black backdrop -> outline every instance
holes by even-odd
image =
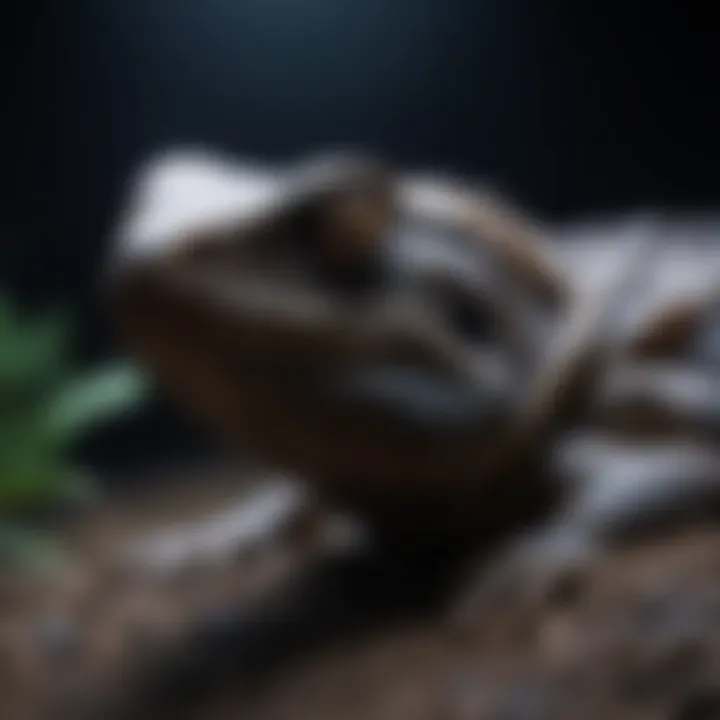
[[[177,142],[201,143],[250,156],[284,158],[328,144],[349,143],[380,149],[403,163],[442,166],[488,177],[542,216],[562,218],[589,211],[638,206],[709,206],[720,189],[717,95],[717,35],[709,12],[691,2],[620,3],[589,0],[38,0],[7,0],[2,9],[4,110],[0,282],[28,301],[69,300],[80,309],[82,352],[92,358],[113,348],[93,278],[122,185],[130,169],[150,151]],[[164,412],[158,411],[98,444],[101,457],[141,457],[166,451],[185,437]]]

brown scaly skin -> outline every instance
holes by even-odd
[[[526,401],[509,408],[505,422],[489,429],[485,424],[449,434],[418,430],[368,416],[356,408],[320,403],[317,395],[304,395],[266,360],[288,353],[295,358],[349,363],[385,359],[412,346],[413,351],[450,372],[462,372],[462,356],[446,339],[409,337],[422,326],[422,317],[405,315],[406,325],[382,326],[383,311],[364,327],[340,322],[325,336],[301,313],[267,317],[258,312],[253,323],[243,319],[237,296],[224,312],[212,294],[212,282],[196,285],[198,295],[191,295],[189,284],[172,284],[177,257],[168,252],[158,265],[132,264],[124,269],[115,288],[119,318],[132,348],[151,365],[183,405],[234,442],[262,457],[300,472],[328,497],[353,510],[390,534],[391,542],[379,557],[360,559],[360,565],[380,562],[384,582],[416,560],[425,540],[437,550],[439,537],[457,532],[465,550],[483,539],[549,517],[547,536],[594,542],[593,532],[603,536],[614,533],[613,520],[632,504],[621,496],[600,502],[582,493],[573,496],[591,536],[574,534],[578,530],[552,518],[564,491],[537,466],[549,458],[547,449],[602,383],[615,310],[602,296],[578,305],[551,261],[531,245],[526,226],[515,226],[513,216],[481,202],[456,214],[436,205],[418,209],[441,223],[473,229],[481,250],[486,242],[523,283],[541,292],[568,321],[546,364],[535,365]],[[535,574],[541,586],[561,567],[567,542],[536,543],[507,563],[521,583]],[[333,235],[340,236],[348,217],[361,228],[348,234],[356,248],[370,245],[384,223],[373,212],[367,222],[358,220],[358,204],[351,203],[328,215]],[[702,465],[687,484],[678,475],[657,483],[670,507],[678,497],[675,490],[689,487],[690,500],[718,492]],[[247,269],[257,273],[263,266],[227,262],[238,250],[237,233],[209,233],[204,239],[206,248],[219,238],[219,259],[239,285]],[[650,483],[640,487],[629,518],[647,516],[643,498],[657,494]],[[464,557],[457,547],[449,553],[424,553],[421,566],[427,570],[428,558],[436,557],[443,568]],[[395,533],[408,530],[416,551],[406,555]],[[258,627],[248,615],[232,621],[241,642],[246,624]],[[264,364],[240,364],[260,347],[264,353]],[[627,278],[619,277],[618,296],[608,295],[622,306]],[[428,571],[423,582],[433,584],[434,571]],[[345,562],[350,569],[358,558],[348,557]],[[671,331],[669,346],[680,342]],[[274,235],[257,233],[264,243]],[[194,256],[202,262],[203,247]]]
[[[707,304],[707,298],[693,298],[674,302],[667,307],[659,311],[657,315],[639,335],[634,340],[629,351],[632,356],[641,359],[656,359],[660,358],[675,359],[680,358],[691,339],[699,330],[704,309]]]
[[[347,311],[330,295],[303,283],[287,290],[287,304],[282,306],[282,288],[274,286],[271,295],[277,304],[264,312],[260,290],[252,297],[252,288],[261,285],[263,272],[294,269],[282,247],[282,213],[241,236],[233,230],[191,237],[150,263],[133,257],[115,272],[113,294],[119,322],[131,348],[153,368],[161,381],[197,416],[255,455],[298,472],[336,501],[374,519],[393,524],[401,518],[412,518],[415,526],[475,533],[481,508],[493,508],[491,515],[502,526],[508,514],[535,512],[545,491],[528,486],[522,496],[529,506],[506,494],[507,482],[492,482],[497,475],[506,475],[505,460],[518,456],[518,444],[539,445],[535,437],[546,424],[545,414],[558,414],[565,401],[558,396],[525,426],[522,440],[516,438],[514,413],[509,406],[504,420],[489,427],[483,419],[451,434],[408,428],[401,420],[392,422],[303,391],[281,365],[289,360],[292,368],[349,366],[410,355],[466,382],[474,382],[474,358],[434,315],[432,306],[418,302],[398,318],[393,316],[396,300],[392,293],[378,305]],[[478,201],[476,213],[468,202],[458,211],[432,206],[426,214],[448,225],[455,216],[455,227],[470,227],[475,248],[503,255],[501,265],[513,267],[515,275],[535,279],[546,294],[551,286],[559,298],[565,292],[550,281],[552,263],[527,246],[525,224],[513,234],[513,217]],[[372,245],[384,225],[381,212],[361,224],[362,202],[326,214],[337,224],[352,219],[361,231],[345,233],[359,246]],[[574,359],[562,357],[567,372],[562,373],[563,398],[575,394]],[[355,169],[339,179],[338,186],[357,187]],[[580,335],[572,352],[588,353]],[[581,330],[592,340],[592,326]],[[418,506],[413,513],[406,513],[408,505]],[[549,372],[554,382],[561,375]],[[280,358],[279,368],[269,364]]]
[[[666,438],[688,437],[716,444],[720,432],[718,411],[715,407],[718,363],[717,348],[703,349],[703,337],[713,342],[709,335],[716,334],[720,318],[718,314],[719,286],[693,297],[682,297],[668,301],[652,312],[630,341],[623,355],[623,362],[611,373],[601,395],[596,401],[595,414],[597,429],[612,435],[661,441]]]
[[[632,298],[632,270],[648,260],[642,256],[626,263],[630,281],[621,274],[615,288],[579,303],[553,262],[529,241],[531,224],[465,187],[435,181],[430,199],[411,178],[393,186],[388,170],[377,164],[348,164],[346,159],[335,165],[333,181],[318,184],[312,168],[301,175],[301,200],[249,227],[208,228],[163,251],[152,263],[133,256],[116,274],[114,289],[120,323],[130,344],[186,407],[229,439],[263,459],[300,473],[327,497],[381,527],[426,534],[449,532],[473,536],[495,533],[548,511],[557,492],[542,471],[552,438],[577,415],[602,379],[607,350],[612,344],[614,318]],[[323,250],[352,257],[382,245],[385,230],[393,218],[397,193],[415,217],[445,229],[464,229],[467,244],[496,258],[517,282],[521,278],[540,302],[551,300],[562,329],[545,362],[530,368],[530,382],[521,389],[521,401],[508,396],[504,415],[491,425],[481,421],[450,432],[408,426],[401,418],[382,418],[346,401],[336,402],[298,383],[297,369],[351,367],[410,354],[471,385],[473,357],[433,314],[433,286],[417,284],[423,302],[403,306],[403,314],[393,314],[402,301],[390,292],[376,304],[345,308],[331,293],[296,279],[303,267],[288,249],[285,237],[297,208],[315,211],[314,227]],[[294,273],[289,290],[279,285],[263,288],[262,280],[278,272]],[[476,303],[487,302],[487,292],[478,292]],[[524,351],[541,349],[527,341]]]
[[[508,546],[464,596],[456,616],[464,632],[492,612],[495,603],[524,602],[526,612],[542,612],[556,597],[582,585],[583,575],[591,560],[611,547],[683,527],[717,522],[720,511],[720,378],[716,358],[704,356],[697,348],[703,333],[714,332],[713,323],[717,325],[717,292],[712,292],[703,301],[673,303],[650,317],[610,369],[593,403],[594,412],[580,437],[568,436],[564,444],[576,453],[574,463],[556,468],[570,480],[562,494],[557,494],[555,511],[533,531]]]
[[[427,179],[410,177],[400,185],[409,206],[420,216],[446,226],[464,231],[469,242],[482,252],[491,252],[514,279],[526,287],[538,302],[556,310],[567,305],[571,298],[570,283],[552,256],[551,248],[543,242],[541,226],[527,214],[486,188],[477,188],[469,183],[437,178]]]
[[[617,287],[581,303],[553,262],[529,239],[531,225],[463,185],[400,178],[393,186],[391,171],[376,163],[350,162],[326,163],[322,183],[313,167],[302,173],[296,198],[251,228],[209,226],[164,249],[154,262],[136,256],[118,271],[114,288],[120,322],[131,345],[186,407],[229,440],[265,460],[298,472],[329,498],[382,526],[424,533],[451,531],[474,536],[483,530],[496,531],[545,511],[557,492],[541,471],[550,441],[575,418],[602,381],[607,349],[613,346],[614,321],[632,299],[633,287],[621,274]],[[411,356],[473,387],[473,355],[436,314],[429,286],[418,282],[412,304],[382,291],[380,301],[351,306],[302,278],[303,264],[287,246],[288,220],[298,208],[313,208],[323,250],[353,256],[382,245],[385,228],[393,220],[395,194],[414,216],[445,230],[463,228],[468,245],[501,260],[500,267],[512,269],[505,284],[523,277],[526,287],[544,288],[537,300],[553,297],[561,331],[546,361],[528,369],[530,380],[520,384],[520,399],[507,395],[505,412],[491,424],[481,420],[447,432],[409,426],[406,421],[379,416],[345,400],[336,402],[297,380],[307,368],[324,371]],[[641,357],[661,341],[670,349],[691,331],[693,314],[681,313],[683,333],[677,335],[677,309],[663,315],[630,346],[627,357]],[[292,278],[288,284],[262,285],[273,273]],[[649,266],[647,257],[634,259],[641,270]],[[478,292],[477,304],[487,300],[487,292]],[[611,416],[610,425],[622,427],[620,420]]]

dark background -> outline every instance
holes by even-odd
[[[352,143],[377,149],[404,163],[444,167],[485,176],[544,218],[563,219],[588,212],[636,207],[711,207],[720,192],[717,93],[717,34],[709,11],[694,3],[598,2],[591,0],[201,0],[7,0],[2,7],[3,124],[0,283],[30,304],[61,299],[77,306],[81,328],[80,351],[88,359],[113,351],[95,279],[108,231],[128,173],[149,152],[177,142],[201,143],[247,156],[286,158],[331,144]],[[168,412],[157,409],[136,424],[99,441],[93,453],[113,460],[162,455],[188,438]]]

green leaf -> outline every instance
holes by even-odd
[[[69,453],[71,444],[95,426],[133,408],[144,397],[147,385],[144,376],[133,366],[118,362],[97,371],[71,376],[71,326],[68,314],[59,307],[40,316],[26,317],[19,313],[10,299],[0,295],[0,512],[17,516],[23,512],[45,509],[57,501],[90,500],[95,496],[93,484],[82,477],[72,463]]]
[[[68,559],[61,547],[55,540],[37,531],[0,521],[0,564],[8,564],[13,566],[40,572],[52,571],[56,569]]]
[[[98,500],[98,490],[90,476],[80,472],[64,457],[49,452],[32,454],[29,444],[22,452],[15,452],[12,457],[6,457],[0,464],[0,513],[17,516],[24,513],[47,509],[58,503],[75,507],[86,506]]]
[[[6,405],[15,405],[35,399],[52,388],[68,370],[70,355],[70,323],[66,313],[61,309],[32,320],[18,318],[11,310],[8,303],[4,302],[0,308],[0,395]]]
[[[42,450],[29,442],[18,448],[13,448],[12,452],[5,453],[0,468],[0,509],[7,513],[15,513],[48,507],[53,501],[59,498],[73,475],[65,460]]]
[[[123,363],[118,363],[103,369],[83,375],[67,384],[48,405],[46,419],[46,427],[50,437],[61,442],[73,442],[82,434],[98,424],[103,423],[135,408],[147,393],[148,385],[145,375],[134,366]]]

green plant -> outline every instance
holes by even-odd
[[[77,442],[91,429],[133,408],[145,395],[146,383],[142,374],[132,365],[119,361],[97,369],[80,371],[74,366],[72,355],[72,332],[67,313],[51,312],[32,318],[21,315],[7,297],[0,296],[0,554],[18,540],[17,519],[50,508],[57,502],[86,495],[94,486],[73,461],[72,451]]]

